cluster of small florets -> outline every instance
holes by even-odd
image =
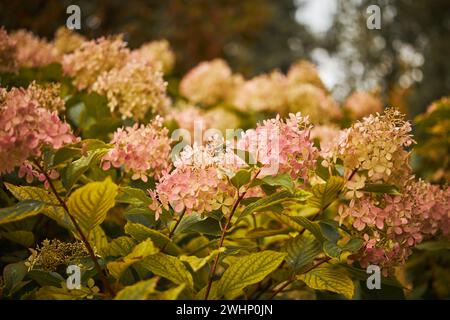
[[[55,111],[59,112],[65,110],[65,101],[60,97],[61,89],[61,83],[49,83],[40,85],[33,81],[27,88],[27,92],[31,99],[37,101],[40,106],[46,109],[51,111]]]
[[[68,265],[75,263],[79,263],[80,260],[89,256],[87,249],[82,242],[67,243],[56,239],[51,240],[45,239],[42,244],[35,249],[30,249],[31,254],[25,263],[29,270],[35,269],[47,271],[56,271],[59,266]]]
[[[282,120],[279,116],[273,119],[263,121],[263,124],[258,124],[256,129],[250,129],[245,132],[237,143],[237,149],[248,151],[254,158],[258,162],[265,166],[261,171],[260,176],[268,175],[274,175],[280,173],[286,173],[290,174],[292,178],[301,178],[306,181],[312,169],[314,168],[318,154],[318,150],[313,146],[313,142],[310,138],[310,131],[311,127],[309,123],[308,117],[302,117],[300,113],[295,114],[290,114],[286,120]]]
[[[5,94],[1,102],[0,107],[0,173],[7,173],[13,171],[15,167],[22,165],[29,157],[41,157],[43,147],[47,147],[55,149],[59,149],[65,144],[74,142],[76,139],[67,123],[61,121],[56,112],[52,112],[40,106],[37,101],[32,99],[29,95],[26,90],[14,88]]]
[[[311,130],[311,139],[318,142],[320,152],[320,156],[326,159],[332,158],[336,149],[336,146],[345,138],[345,133],[342,129],[337,126],[329,124],[330,125],[318,125],[314,126]]]
[[[236,192],[235,188],[229,183],[225,171],[226,167],[234,165],[237,161],[228,158],[235,153],[230,154],[223,148],[223,144],[212,138],[206,146],[201,146],[194,143],[192,147],[188,145],[183,150],[174,162],[175,169],[171,172],[164,175],[159,182],[154,190],[149,190],[149,193],[153,200],[150,208],[156,212],[158,217],[164,207],[168,211],[171,206],[175,212],[180,213],[184,211],[188,214],[195,212],[201,214],[211,212],[219,209],[225,214],[229,212],[233,203]]]
[[[321,89],[326,90],[326,88],[321,79],[317,70],[316,66],[308,61],[302,60],[290,66],[287,76],[287,80],[290,86],[294,86],[308,84],[312,85]]]
[[[408,164],[410,153],[405,149],[414,143],[411,134],[411,124],[404,120],[404,116],[398,111],[393,109],[388,109],[382,114],[371,115],[357,122],[350,128],[346,130],[345,137],[338,147],[337,158],[341,159],[348,175],[355,170],[364,174],[368,182],[375,183],[385,183],[400,184],[411,175],[411,170]]]
[[[339,218],[364,239],[365,244],[362,250],[351,258],[360,262],[362,267],[366,267],[370,264],[375,264],[383,268],[385,274],[389,273],[393,267],[404,263],[411,253],[414,246],[440,232],[446,236],[450,233],[450,188],[441,189],[428,183],[410,180],[406,185],[401,195],[385,195],[379,196],[366,193],[359,199],[352,199],[349,205],[341,205],[339,211]]]
[[[175,55],[171,50],[169,42],[166,40],[161,40],[143,44],[140,48],[136,49],[131,52],[130,59],[140,61],[151,66],[156,69],[161,71],[165,74],[169,73],[172,70],[175,63]]]
[[[119,37],[106,38],[102,37],[94,40],[83,42],[81,46],[72,53],[64,56],[62,60],[63,69],[66,74],[72,77],[74,85],[79,89],[90,89],[97,79],[103,72],[107,72],[114,68],[120,68],[126,61],[129,55],[129,51],[126,47],[126,43]]]
[[[112,166],[118,168],[122,167],[125,172],[131,172],[133,181],[139,179],[147,181],[149,176],[158,177],[169,168],[170,164],[168,160],[170,151],[170,140],[168,136],[168,130],[162,126],[162,118],[158,117],[147,125],[140,125],[136,124],[132,127],[120,128],[115,132],[112,140],[113,148],[102,158],[104,171],[108,169]]]
[[[309,116],[312,123],[316,124],[329,122],[332,120],[338,120],[341,116],[341,110],[338,104],[333,100],[331,96],[327,95],[325,91],[319,87],[309,84],[301,84],[297,85],[289,86],[286,92],[287,107],[289,112],[301,112]]]
[[[174,120],[178,124],[179,128],[187,130],[191,136],[191,140],[194,135],[194,131],[197,130],[201,134],[202,131],[211,127],[212,123],[210,120],[205,117],[205,112],[199,108],[189,104],[181,104],[175,108],[171,109],[169,115],[165,118],[168,120]]]
[[[356,91],[347,98],[344,103],[344,108],[349,112],[351,119],[360,119],[371,114],[382,112],[383,108],[383,105],[379,97],[374,94],[368,92],[360,91]]]
[[[56,49],[52,43],[46,41],[25,30],[19,30],[11,33],[10,37],[16,45],[16,50],[15,59],[20,67],[39,67],[47,65],[51,63],[58,62],[60,58]]]
[[[54,41],[55,47],[60,54],[68,54],[73,52],[81,46],[87,39],[83,36],[65,27],[59,27],[55,34]]]
[[[100,75],[92,86],[92,90],[107,97],[109,106],[112,112],[116,111],[124,118],[130,117],[137,120],[143,119],[149,109],[155,111],[163,108],[166,101],[166,89],[167,83],[164,81],[162,72],[158,71],[150,66],[138,61],[131,61],[120,68],[114,68]]]
[[[253,78],[244,82],[236,88],[233,104],[239,109],[245,111],[254,111],[258,112],[263,111],[269,111],[280,112],[285,109],[286,105],[285,95],[286,85],[286,79],[284,75],[277,71],[275,71],[269,74],[264,74]]]
[[[213,59],[215,60],[201,63],[189,71],[183,78],[180,83],[180,93],[193,103],[199,103],[207,105],[212,105],[222,101],[226,100],[229,94],[229,89],[233,87],[235,81],[231,70],[225,61],[218,59]]]
[[[18,64],[16,58],[16,44],[14,40],[9,37],[5,29],[0,27],[0,72],[13,72],[17,70]]]

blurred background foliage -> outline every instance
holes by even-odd
[[[229,62],[234,71],[250,76],[276,68],[285,71],[289,65],[301,58],[311,60],[318,64],[320,74],[335,97],[340,101],[354,89],[379,90],[386,104],[395,105],[412,117],[424,111],[431,102],[450,92],[450,44],[448,40],[450,28],[450,2],[446,0],[263,0],[197,0],[193,1],[173,0],[169,1],[109,0],[52,0],[14,1],[0,0],[0,24],[10,30],[24,28],[51,40],[57,28],[65,23],[68,16],[65,9],[72,4],[80,5],[82,17],[82,27],[79,32],[91,38],[109,34],[123,33],[132,48],[148,41],[164,38],[169,41],[177,56],[175,75],[181,75],[201,61],[221,57]],[[382,16],[381,30],[370,30],[366,27],[367,7],[373,4],[380,5]]]

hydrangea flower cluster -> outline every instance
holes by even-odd
[[[245,132],[237,143],[237,149],[247,151],[253,155],[254,159],[265,166],[261,171],[260,176],[273,175],[280,173],[289,173],[293,179],[300,178],[307,182],[310,171],[314,168],[318,154],[318,150],[313,146],[313,142],[310,138],[310,131],[311,127],[309,123],[308,117],[302,117],[300,113],[290,115],[284,122],[278,115],[275,119],[265,120],[262,124],[258,124],[256,129],[250,129]],[[273,168],[278,168],[277,172],[273,172]]]
[[[389,183],[401,185],[411,174],[411,170],[408,164],[410,153],[405,149],[414,143],[411,134],[411,124],[404,120],[404,116],[398,111],[393,109],[387,109],[384,113],[369,116],[360,121],[356,122],[353,126],[345,131],[345,136],[337,147],[337,151],[335,157],[341,159],[348,175],[355,170],[364,174],[368,182],[375,183]]]
[[[318,141],[319,147],[320,156],[326,159],[331,158],[336,150],[335,146],[338,145],[345,136],[345,132],[337,126],[333,125],[315,125],[311,130],[311,139]]]
[[[167,83],[164,81],[162,72],[158,71],[150,66],[138,61],[130,61],[122,67],[112,69],[100,75],[92,86],[92,90],[107,97],[109,106],[112,112],[117,111],[124,118],[131,117],[137,120],[144,118],[146,112],[150,109],[154,111],[164,108],[166,101],[166,89]]]
[[[371,93],[362,91],[356,91],[347,98],[344,103],[344,108],[349,112],[352,119],[360,119],[371,114],[374,114],[378,112],[382,112],[383,108],[382,102],[378,97]]]
[[[31,254],[25,263],[29,270],[38,269],[49,271],[56,271],[59,266],[79,263],[80,260],[89,256],[89,254],[84,244],[81,242],[66,243],[56,239],[50,240],[46,239],[35,249],[30,249]]]
[[[441,189],[437,186],[421,181],[409,180],[403,191],[402,195],[386,195],[378,196],[366,194],[360,200],[352,199],[349,205],[341,205],[339,209],[339,217],[341,221],[350,224],[355,233],[364,238],[365,244],[361,251],[351,258],[358,260],[362,267],[366,267],[370,264],[375,264],[383,268],[384,275],[388,273],[397,265],[404,263],[406,259],[412,252],[412,248],[416,245],[440,231],[445,235],[450,234],[450,188]]]
[[[52,112],[40,106],[37,101],[32,99],[25,89],[12,88],[9,92],[2,94],[3,97],[0,106],[0,173],[7,173],[12,171],[17,167],[22,165],[25,161],[31,157],[37,157],[41,156],[43,146],[55,149],[59,149],[65,144],[75,142],[76,138],[72,133],[70,126],[66,123],[60,120],[56,112]]]
[[[61,83],[51,83],[40,85],[33,81],[27,88],[27,93],[32,100],[36,100],[40,106],[51,111],[63,111],[65,108],[65,104],[64,100],[60,97]]]
[[[183,78],[180,83],[180,93],[193,103],[201,103],[207,105],[211,105],[227,99],[230,88],[234,88],[235,79],[232,74],[231,70],[225,61],[220,59],[214,59],[214,60],[201,63],[189,71]]]
[[[309,61],[301,60],[291,66],[287,74],[287,79],[290,86],[294,86],[306,84],[310,84],[314,86],[323,90],[327,90],[321,79],[318,73],[316,66]]]
[[[56,32],[54,39],[54,43],[55,47],[60,54],[68,54],[73,52],[77,49],[81,47],[81,46],[87,39],[83,36],[65,27],[59,27]]]
[[[330,122],[332,120],[340,119],[342,115],[339,105],[322,89],[311,84],[303,84],[299,85],[289,86],[286,92],[288,109],[291,112],[301,112],[310,116],[310,120],[315,124]]]
[[[168,161],[170,150],[170,140],[168,136],[168,130],[162,126],[162,117],[158,117],[149,124],[145,126],[136,124],[132,127],[120,128],[115,132],[111,143],[113,147],[102,159],[103,163],[102,166],[104,170],[108,170],[112,166],[118,168],[122,167],[125,172],[131,172],[133,180],[141,179],[146,182],[149,176],[158,178],[168,169],[170,165]]]
[[[5,29],[0,27],[0,72],[15,72],[18,66],[16,58],[16,44],[14,40],[9,37]]]
[[[279,112],[285,109],[286,105],[285,95],[284,93],[286,89],[286,79],[284,75],[277,71],[275,71],[269,74],[264,74],[244,82],[236,88],[233,104],[239,109],[245,111],[251,110],[252,111],[272,111]]]
[[[96,82],[98,77],[104,72],[109,71],[114,68],[119,68],[127,61],[129,54],[129,49],[126,48],[126,43],[119,37],[114,37],[106,38],[102,37],[95,40],[83,42],[81,46],[71,54],[64,55],[62,62],[63,69],[65,73],[73,78],[73,83],[79,90],[84,89],[90,89],[92,85]]]
[[[32,33],[25,30],[19,30],[11,33],[10,37],[16,44],[16,52],[15,59],[20,67],[38,67],[50,64],[51,63],[58,62],[60,58],[58,53],[53,44],[36,36]]]
[[[165,119],[169,120],[173,120],[177,122],[179,128],[189,131],[192,137],[196,128],[203,130],[210,128],[213,122],[209,121],[205,116],[204,112],[199,108],[189,104],[181,104],[177,108],[173,108]]]
[[[185,214],[210,212],[221,209],[224,214],[228,213],[234,201],[236,190],[228,181],[223,169],[235,161],[228,159],[235,154],[230,154],[222,148],[222,144],[217,144],[217,140],[212,140],[205,146],[200,146],[194,143],[193,147],[186,146],[178,158],[174,163],[175,168],[172,172],[164,174],[154,190],[148,191],[153,201],[149,208],[155,211],[158,218],[161,213],[163,208],[169,211],[169,205],[177,213],[185,212]]]
[[[169,42],[166,40],[158,40],[160,41],[155,41],[144,44],[139,48],[132,51],[129,59],[141,61],[150,65],[154,68],[159,70],[166,74],[172,70],[175,63],[175,55],[171,50]]]

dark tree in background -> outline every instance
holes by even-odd
[[[177,56],[176,75],[181,75],[200,61],[220,57],[225,58],[235,70],[249,76],[275,68],[286,70],[289,65],[299,58],[311,59],[313,50],[319,48],[326,50],[331,57],[339,62],[339,68],[346,75],[332,90],[339,99],[355,88],[372,89],[378,85],[386,102],[401,107],[412,116],[424,110],[431,101],[450,93],[450,0],[337,0],[337,8],[332,27],[323,35],[314,34],[304,25],[295,20],[295,13],[309,1],[320,0],[191,0],[151,1],[123,0],[48,0],[18,1],[0,0],[0,24],[5,26],[8,30],[25,28],[50,39],[58,27],[65,24],[67,18],[66,7],[72,4],[80,5],[82,13],[82,33],[91,38],[107,34],[123,33],[132,48],[144,42],[164,38],[171,43]],[[366,8],[373,4],[379,5],[382,12],[382,30],[368,30],[366,26]]]
[[[398,105],[407,102],[410,117],[422,111],[434,100],[444,95],[450,95],[450,0],[348,0],[338,2],[338,8],[336,18],[333,25],[324,41],[328,46],[329,50],[344,60],[343,67],[348,71],[345,85],[366,87],[368,90],[376,84],[380,85],[385,98],[392,104]],[[369,30],[366,26],[366,8],[373,4],[378,5],[381,9],[382,21],[380,30]]]

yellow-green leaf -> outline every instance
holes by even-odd
[[[136,245],[136,241],[130,237],[125,236],[121,236],[112,240],[102,251],[103,255],[107,256],[118,257],[122,257],[128,255]]]
[[[190,256],[182,255],[179,257],[181,261],[184,261],[188,263],[194,272],[195,272],[199,270],[209,262],[213,260],[218,254],[223,252],[225,251],[225,247],[221,247],[220,249],[216,249],[211,252],[208,256],[200,258],[196,256]]]
[[[141,266],[150,271],[156,275],[163,277],[177,284],[186,284],[189,288],[193,288],[193,278],[191,274],[187,269],[179,258],[172,256],[167,255],[163,253],[158,253],[147,257],[140,262]]]
[[[119,279],[122,273],[130,266],[134,263],[141,260],[150,255],[157,253],[159,249],[155,247],[151,239],[148,239],[135,246],[131,252],[120,260],[111,262],[106,265],[109,271],[114,278]]]
[[[240,294],[241,290],[248,286],[259,282],[276,269],[282,262],[286,255],[287,254],[268,250],[241,257],[225,271],[218,283],[218,297],[226,296],[228,298],[233,298]]]
[[[111,181],[110,176],[101,182],[91,182],[73,192],[70,197],[67,204],[70,212],[80,224],[83,229],[89,231],[100,225],[105,220],[108,210],[112,208],[115,204],[115,198],[117,194],[118,186]]]
[[[41,213],[45,206],[44,202],[33,200],[26,200],[19,202],[13,206],[5,208],[0,209],[0,224],[4,224],[24,219]]]
[[[320,290],[326,290],[340,294],[344,295],[347,299],[351,299],[354,294],[354,286],[353,282],[345,272],[341,270],[333,268],[329,268],[321,267],[322,268],[317,268],[310,271],[297,277],[300,280],[304,281],[307,286],[313,289]]]
[[[107,237],[104,231],[101,227],[102,226],[98,226],[92,230],[89,235],[89,241],[96,251],[103,254],[104,250],[108,247],[108,242]]]
[[[148,280],[140,281],[132,285],[126,287],[119,291],[114,299],[117,300],[146,300],[149,296],[151,294],[155,292],[156,285],[158,280],[157,278],[153,278]]]
[[[125,233],[129,235],[134,239],[139,242],[149,238],[154,242],[154,244],[161,248],[164,248],[164,251],[170,254],[175,255],[179,253],[178,247],[165,235],[158,231],[149,228],[141,224],[137,223],[128,222],[125,226]]]
[[[182,284],[175,287],[162,292],[158,292],[157,294],[152,295],[152,299],[161,300],[176,300],[183,291],[184,290],[186,286],[185,284]]]
[[[69,217],[60,204],[58,200],[55,195],[51,192],[47,190],[37,187],[29,186],[17,186],[7,183],[5,183],[6,188],[11,192],[16,199],[20,201],[27,200],[35,200],[43,202],[45,204],[45,208],[43,209],[42,213],[54,220],[61,226],[65,228],[70,230],[74,230],[73,225]]]
[[[296,272],[300,271],[303,268],[312,262],[317,255],[321,252],[321,243],[312,236],[300,235],[294,238],[289,240],[286,244],[286,250],[287,254],[286,260],[289,266]]]
[[[335,200],[336,200],[344,185],[344,181],[342,177],[336,176],[331,176],[326,183],[322,184],[317,184],[313,186],[312,190],[313,196],[307,200],[310,205],[317,208],[321,209],[325,208],[329,205]]]

